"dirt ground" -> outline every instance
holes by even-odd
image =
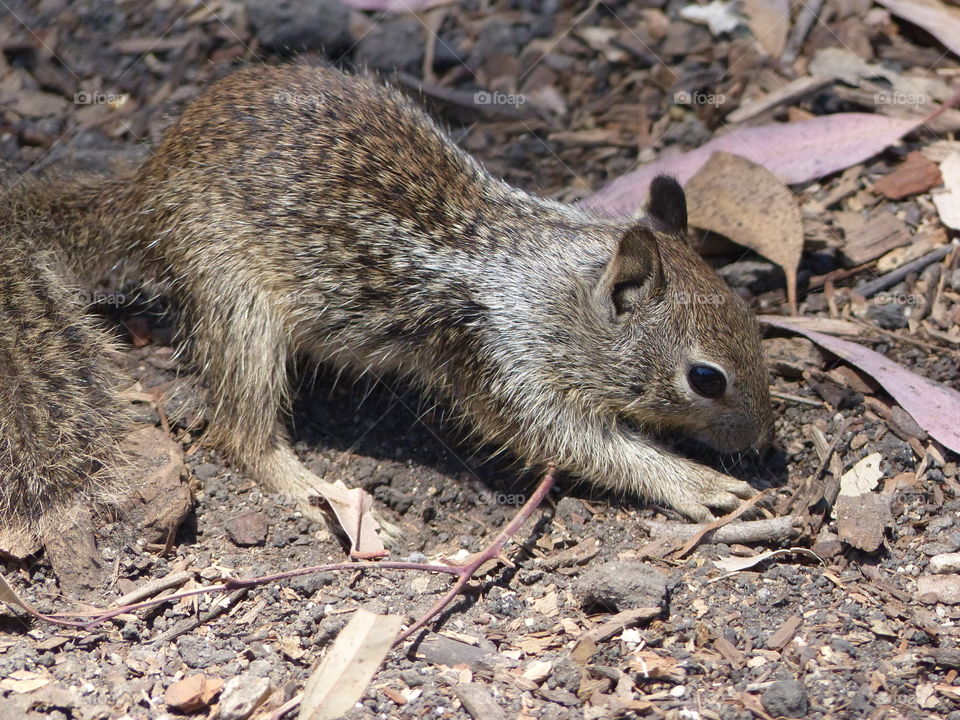
[[[765,341],[775,402],[777,446],[762,454],[720,456],[681,442],[680,449],[767,490],[761,517],[790,517],[758,537],[711,538],[679,557],[681,517],[564,478],[507,549],[513,565],[483,572],[427,632],[390,653],[349,718],[810,718],[960,718],[959,576],[934,573],[931,560],[960,550],[960,488],[956,455],[936,441],[876,382],[805,339],[769,330]],[[418,95],[465,149],[516,186],[573,202],[645,161],[702,144],[728,127],[730,111],[804,73],[815,51],[836,46],[905,75],[915,71],[956,81],[960,64],[934,37],[865,0],[825,0],[816,23],[775,60],[743,25],[719,34],[679,15],[683,2],[463,1],[416,15],[351,11],[336,2],[5,0],[0,5],[0,155],[6,180],[57,163],[103,167],[141,157],[199,89],[241,64],[332,61],[345,68],[368,67]],[[297,693],[356,608],[415,619],[448,587],[449,579],[416,572],[317,573],[252,589],[198,597],[128,614],[89,631],[58,628],[9,609],[0,614],[0,718],[267,718]],[[346,559],[343,542],[278,497],[268,496],[199,443],[198,399],[173,351],[173,318],[161,298],[135,303],[136,284],[105,277],[97,308],[125,345],[122,362],[139,382],[136,429],[168,441],[157,465],[135,470],[174,491],[145,501],[154,510],[188,487],[192,508],[173,536],[150,537],[124,516],[96,518],[102,584],[71,595],[101,607],[158,577],[178,578],[174,590]],[[341,378],[301,367],[292,430],[298,454],[317,475],[371,492],[379,516],[402,531],[390,559],[437,559],[477,551],[507,522],[539,478],[463,442],[433,403],[392,378]],[[955,251],[866,300],[850,289],[881,274],[876,257],[853,263],[852,240],[876,212],[887,210],[909,243],[932,233],[940,246],[958,234],[940,224],[928,187],[895,201],[871,188],[916,150],[952,140],[960,124],[914,131],[901,143],[844,172],[792,186],[803,208],[804,252],[799,271],[801,315],[857,321],[864,332],[855,339],[931,380],[958,388],[960,265]],[[710,257],[759,314],[787,314],[784,272],[762,257],[727,242]],[[887,111],[874,93],[835,81],[751,119],[758,123],[843,112]],[[43,553],[6,561],[4,573],[18,593],[45,612],[75,609]],[[838,476],[874,453],[880,456],[877,490],[851,504],[837,501]],[[198,673],[222,690],[178,706],[169,688]],[[715,563],[769,550],[784,551],[739,571]],[[914,314],[919,296],[927,300],[926,319]]]

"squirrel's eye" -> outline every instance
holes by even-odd
[[[723,396],[726,389],[727,381],[723,372],[714,367],[706,365],[693,365],[688,372],[688,380],[690,385],[697,394],[710,399],[717,399]]]

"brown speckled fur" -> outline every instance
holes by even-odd
[[[105,333],[84,315],[83,294],[73,289],[57,262],[45,253],[37,251],[29,236],[5,235],[0,246],[0,456],[0,528],[8,539],[21,533],[43,538],[48,532],[65,530],[76,511],[117,497],[122,489],[117,441],[126,429],[125,405],[118,400],[118,392],[129,384],[105,357],[114,349]]]
[[[281,418],[289,404],[286,364],[295,352],[358,372],[399,373],[439,394],[483,441],[500,445],[531,465],[552,462],[582,477],[668,505],[695,519],[709,519],[707,507],[730,508],[751,492],[748,485],[662,450],[643,430],[678,427],[721,449],[742,449],[764,437],[770,426],[769,399],[754,319],[686,242],[682,191],[670,183],[657,184],[650,214],[638,220],[611,219],[531,196],[491,177],[402,95],[365,77],[349,77],[329,68],[250,67],[219,82],[185,112],[134,177],[27,183],[32,204],[44,207],[52,249],[81,274],[124,257],[164,282],[181,307],[192,360],[208,386],[213,407],[209,439],[269,489],[306,499],[314,479],[290,450]],[[694,361],[712,362],[728,375],[728,391],[713,401],[692,393],[685,375]]]

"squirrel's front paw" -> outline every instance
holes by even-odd
[[[752,497],[756,492],[749,484],[702,466],[697,466],[696,471],[688,481],[671,493],[667,493],[666,501],[671,507],[695,522],[708,523],[716,519],[709,508],[714,508],[725,513],[732,511],[740,505],[742,500]]]

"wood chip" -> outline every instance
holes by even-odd
[[[780,626],[767,640],[767,648],[773,650],[780,650],[790,642],[803,622],[802,617],[794,615],[783,622]]]
[[[909,244],[911,240],[910,235],[905,225],[887,209],[882,209],[864,221],[856,213],[840,213],[837,218],[844,230],[845,242],[841,249],[848,266],[856,266],[876,259],[895,248]]]
[[[875,493],[867,493],[857,496],[839,496],[834,510],[838,520],[838,531],[841,538],[850,545],[866,552],[874,552],[882,545],[886,527],[892,523],[889,497]]]
[[[742,652],[738,649],[724,637],[720,636],[714,640],[713,645],[715,650],[722,655],[733,668],[738,670],[744,667],[746,663],[746,659]]]
[[[215,697],[223,689],[224,681],[220,678],[212,677],[202,674],[195,674],[174,683],[167,688],[164,697],[165,703],[170,707],[181,712],[189,713],[197,711],[209,706]]]
[[[939,165],[925,157],[921,152],[915,151],[909,153],[904,161],[895,170],[874,183],[873,190],[881,194],[886,198],[895,200],[924,192],[943,183]]]

